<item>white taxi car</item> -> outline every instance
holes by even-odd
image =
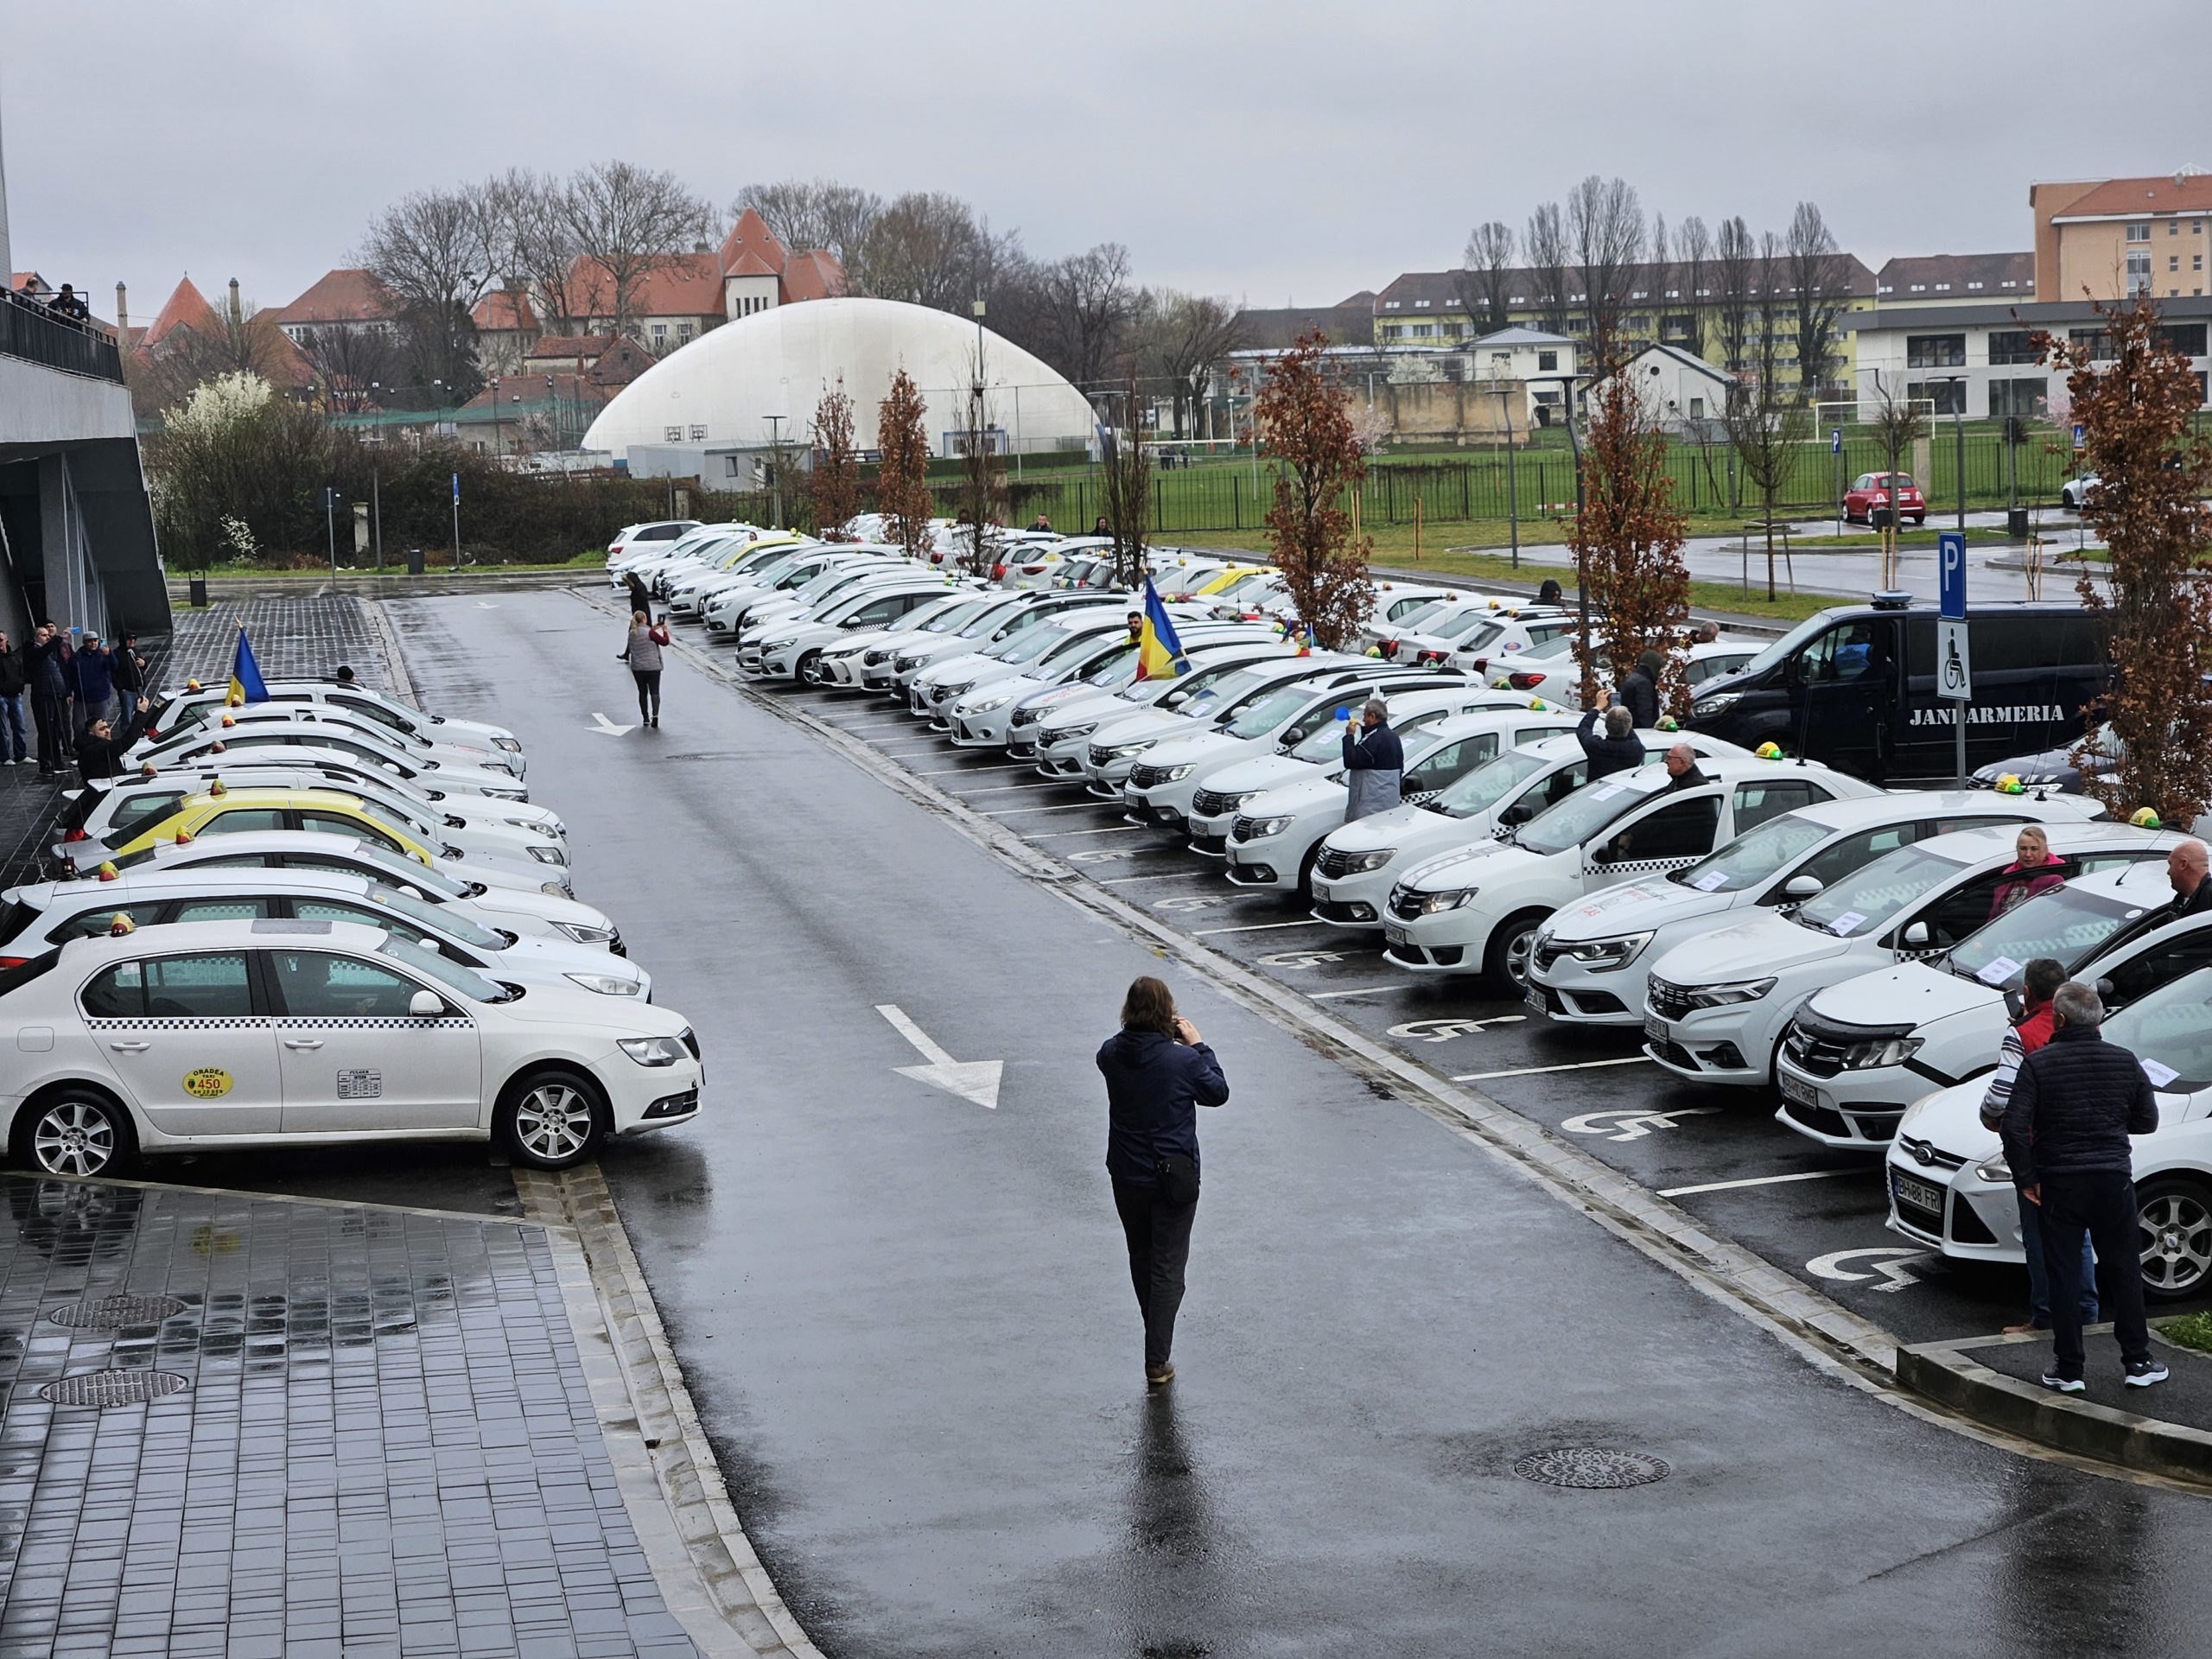
[[[604,1140],[695,1118],[702,1075],[696,1039],[683,1016],[635,1000],[496,981],[375,927],[321,921],[257,920],[143,928],[128,935],[79,939],[0,974],[0,1038],[12,1055],[0,1092],[15,1161],[45,1174],[91,1177],[118,1173],[137,1155],[222,1147],[434,1139],[500,1140],[517,1160],[543,1168],[565,1168],[590,1157]]]
[[[433,741],[470,747],[520,753],[523,746],[512,730],[497,725],[429,714],[390,695],[350,682],[271,679],[264,681],[269,702],[280,704],[313,702],[349,709],[372,722]],[[194,690],[188,688],[162,695],[160,717],[166,727],[202,723],[218,717],[226,705],[227,683]]]

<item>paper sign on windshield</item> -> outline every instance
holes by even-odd
[[[1603,784],[1592,791],[1591,798],[1597,801],[1604,801],[1611,798],[1621,792],[1622,785],[1611,784]]]
[[[1709,893],[1723,886],[1728,878],[1724,871],[1709,871],[1696,877],[1690,885],[1698,891]]]
[[[1976,976],[1980,982],[1992,986],[2001,986],[2014,976],[2023,971],[2023,964],[2006,956],[1999,956],[1986,964]]]
[[[1830,924],[1831,931],[1839,937],[1847,935],[1865,923],[1867,918],[1862,912],[1847,912],[1836,917]]]
[[[2154,1059],[2145,1058],[2139,1060],[2142,1070],[2156,1089],[2164,1090],[2178,1077],[2178,1072]]]

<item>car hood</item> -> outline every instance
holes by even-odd
[[[1468,842],[1490,837],[1490,820],[1487,812],[1457,819],[1411,804],[1402,805],[1355,820],[1332,832],[1328,842],[1332,848],[1354,854],[1397,848],[1411,835],[1446,824],[1464,829]]]
[[[1996,1011],[2001,1015],[2005,1000],[2001,990],[1916,960],[1871,971],[1819,990],[1807,1006],[1820,1015],[1845,1024],[1866,1027],[1908,1026],[1920,1029],[1955,1014],[1975,1011]]]
[[[496,1018],[571,1027],[578,1042],[599,1041],[612,1048],[621,1037],[677,1036],[690,1023],[679,1014],[636,998],[612,997],[576,987],[524,982],[524,995],[514,1001],[497,1005],[492,1011]]]
[[[1090,724],[1116,724],[1145,712],[1122,702],[1114,694],[1087,686],[1079,693],[1072,688],[1061,688],[1046,705],[1047,711],[1036,724],[1039,741],[1052,741],[1070,727]]]
[[[1348,791],[1340,773],[1325,772],[1305,763],[1294,763],[1306,774],[1265,789],[1247,800],[1241,810],[1244,816],[1257,818],[1289,815],[1295,816],[1334,806],[1340,810],[1344,805]],[[1212,779],[1212,788],[1226,791],[1230,787],[1226,776]]]
[[[1566,941],[1593,939],[1649,930],[1667,924],[1723,914],[1748,895],[1742,893],[1705,893],[1661,880],[1635,881],[1603,890],[1555,912],[1548,925],[1553,938]]]
[[[1005,669],[1006,665],[998,660],[970,650],[957,655],[937,658],[918,671],[916,681],[934,684],[960,678],[969,669]]]
[[[1232,794],[1273,791],[1279,785],[1309,780],[1318,775],[1313,764],[1276,753],[1238,761],[1210,778],[1208,786],[1217,793]]]
[[[615,924],[606,913],[582,901],[537,889],[521,890],[493,887],[483,894],[456,901],[469,907],[467,913],[481,918],[501,914],[528,915],[549,923],[564,923],[613,931]]]
[[[1550,858],[1504,842],[1486,839],[1478,842],[1429,857],[1401,874],[1398,885],[1417,891],[1449,891],[1541,866]]]
[[[1906,1140],[1925,1141],[1933,1149],[1963,1158],[1970,1164],[1980,1162],[2001,1150],[1999,1134],[1982,1127],[1979,1112],[1988,1087],[1988,1078],[1979,1077],[1930,1093],[1914,1106],[1898,1128],[1899,1143],[1890,1160],[1905,1168],[1929,1168],[1932,1180],[1941,1183],[1948,1173],[1932,1160],[1923,1166],[1902,1143]]]
[[[1197,762],[1224,762],[1243,752],[1255,744],[1268,745],[1268,739],[1244,740],[1217,731],[1204,731],[1180,736],[1170,736],[1147,753],[1146,762],[1157,766],[1172,766]]]
[[[988,677],[978,684],[976,691],[956,701],[955,710],[965,709],[972,698],[987,692],[992,701],[1004,696],[1018,701],[1033,692],[1047,689],[1050,683],[1027,673]]]
[[[1202,731],[1186,716],[1158,710],[1140,710],[1124,718],[1103,720],[1097,730],[1092,734],[1092,741],[1109,747],[1149,739],[1160,742]]]
[[[1683,941],[1653,964],[1652,974],[1674,983],[1689,985],[1724,982],[1751,978],[1779,968],[1796,968],[1846,954],[1853,943],[1767,913]]]

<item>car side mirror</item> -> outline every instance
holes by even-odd
[[[1824,884],[1817,878],[1808,874],[1799,874],[1790,879],[1783,887],[1782,896],[1786,902],[1801,903],[1818,896],[1824,889]]]
[[[1528,803],[1518,803],[1507,808],[1500,817],[1500,823],[1509,826],[1516,826],[1529,822],[1535,815],[1535,808]]]
[[[1927,948],[1931,943],[1931,934],[1925,921],[1916,921],[1908,925],[1901,935],[1901,944],[1909,949]]]
[[[445,1012],[445,1002],[437,994],[427,989],[418,989],[411,996],[409,1006],[410,1017],[419,1020],[433,1020],[442,1017]]]

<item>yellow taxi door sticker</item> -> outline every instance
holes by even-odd
[[[215,1100],[227,1095],[234,1086],[234,1078],[227,1071],[213,1066],[203,1066],[190,1071],[182,1077],[182,1088],[187,1094],[199,1100]]]

